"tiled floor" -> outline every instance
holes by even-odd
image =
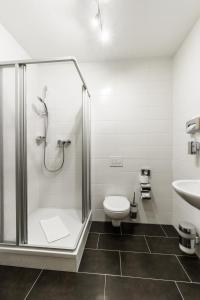
[[[179,243],[177,232],[173,226],[168,225],[123,223],[120,229],[113,229],[111,223],[93,222],[86,246],[82,261],[78,272],[86,274],[91,273],[105,276],[105,300],[124,300],[135,299],[146,300],[183,299],[187,300],[191,299],[195,300],[200,299],[200,260],[195,256],[188,256],[183,254],[179,249],[178,243]],[[113,262],[115,262],[115,267],[113,270]],[[117,263],[119,268],[117,270]]]
[[[1,266],[0,269],[0,299],[5,300],[38,300],[42,299],[55,300],[123,300],[182,300],[200,300],[200,260],[195,256],[186,256],[178,249],[178,239],[176,230],[171,225],[139,224],[122,224],[121,228],[115,229],[109,222],[103,223],[97,222],[93,222],[79,270],[79,273],[75,273],[39,270]]]

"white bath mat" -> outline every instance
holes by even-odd
[[[40,224],[45,234],[46,238],[49,243],[59,240],[69,235],[70,234],[68,229],[66,227],[62,220],[59,216],[56,216],[48,219],[40,220]]]

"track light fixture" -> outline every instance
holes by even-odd
[[[108,31],[106,30],[105,29],[103,25],[102,19],[102,15],[101,11],[100,2],[99,0],[96,0],[97,10],[97,11],[94,17],[91,22],[93,27],[95,28],[99,28],[100,32],[100,39],[103,43],[107,43],[110,39],[110,36]]]

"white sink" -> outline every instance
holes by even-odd
[[[199,209],[200,209],[200,180],[177,180],[172,183],[172,185],[175,191],[186,201],[193,206]]]

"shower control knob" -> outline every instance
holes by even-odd
[[[71,140],[67,139],[69,140],[58,140],[57,143],[58,148],[59,147],[63,147],[64,146],[65,147],[70,145],[71,144]]]

